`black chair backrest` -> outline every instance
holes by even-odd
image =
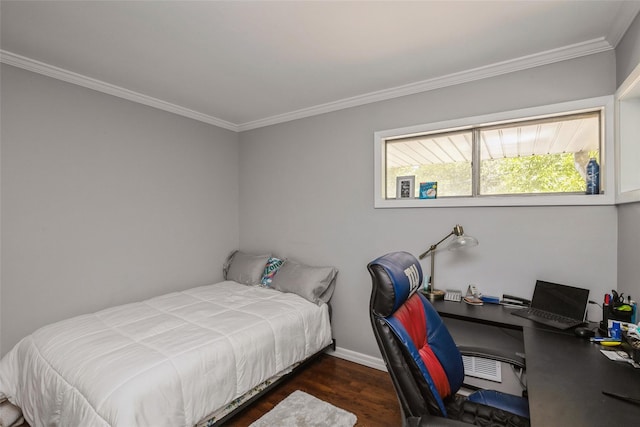
[[[367,265],[372,279],[372,292],[370,302],[370,317],[375,336],[398,396],[405,417],[417,417],[427,414],[446,416],[446,410],[432,378],[418,352],[408,341],[398,330],[398,320],[393,316],[397,312],[406,314],[406,303],[424,310],[422,321],[433,328],[428,339],[437,354],[437,358],[430,368],[435,364],[442,374],[446,375],[445,381],[450,384],[452,395],[457,391],[464,377],[464,370],[461,357],[452,339],[435,310],[423,296],[414,294],[422,282],[423,276],[421,266],[414,256],[406,252],[394,252],[378,258]],[[424,350],[432,351],[429,345]]]

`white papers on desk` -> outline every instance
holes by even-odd
[[[640,365],[633,361],[625,351],[617,350],[619,351],[611,350],[600,350],[602,354],[608,358],[613,361],[617,361],[630,363],[635,368],[640,368]]]

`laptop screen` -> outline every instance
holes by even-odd
[[[535,287],[531,305],[532,307],[561,315],[567,317],[579,320],[584,320],[589,294],[589,290],[575,287],[537,280]]]

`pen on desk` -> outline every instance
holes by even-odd
[[[622,340],[608,337],[591,337],[590,340],[592,342],[619,342]]]
[[[602,393],[603,394],[607,396],[615,398],[619,400],[620,400],[640,406],[640,399],[636,398],[632,398],[632,397],[615,393],[603,390]]]

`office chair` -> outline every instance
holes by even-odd
[[[525,398],[490,390],[479,390],[466,397],[457,394],[464,381],[464,369],[462,354],[506,362],[524,369],[524,359],[516,355],[502,354],[493,350],[457,346],[437,312],[426,298],[418,290],[423,278],[421,266],[414,256],[406,252],[394,252],[380,257],[369,263],[367,267],[372,279],[372,292],[370,302],[370,317],[375,337],[393,383],[403,414],[403,425],[433,425],[428,420],[436,421],[437,425],[448,425],[448,421],[456,420],[482,426],[530,426],[528,402]]]

